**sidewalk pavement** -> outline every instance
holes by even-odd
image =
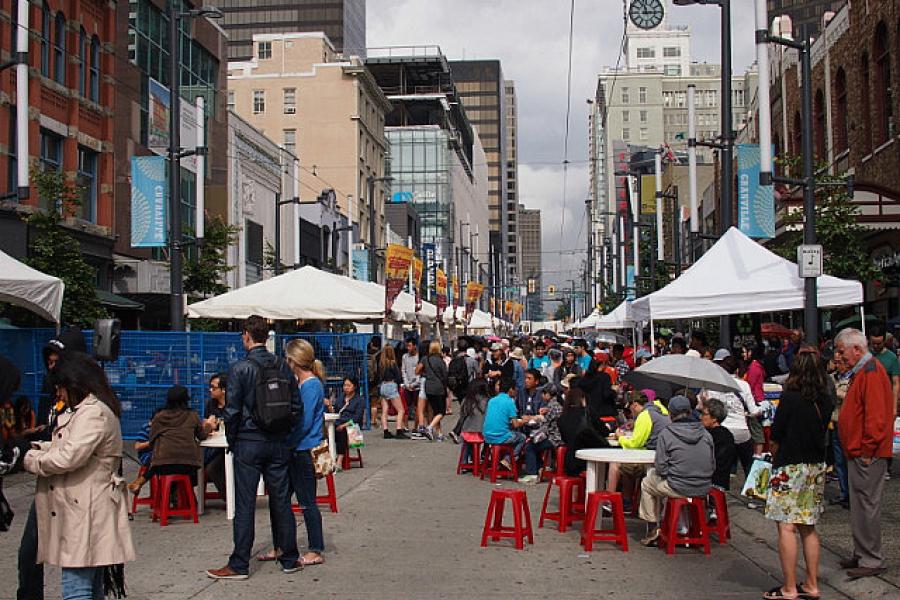
[[[628,519],[630,552],[624,553],[608,543],[597,543],[590,554],[580,548],[578,528],[560,534],[553,526],[536,529],[545,485],[517,486],[527,490],[535,532],[535,544],[517,552],[509,541],[480,548],[480,535],[492,485],[468,475],[454,475],[459,447],[452,444],[381,439],[380,431],[366,432],[365,467],[336,474],[340,513],[323,512],[327,563],[290,575],[282,574],[275,563],[253,563],[249,581],[216,581],[206,578],[204,570],[224,565],[231,550],[231,524],[214,501],[198,525],[176,519],[164,528],[151,522],[146,507],[141,508],[132,525],[138,561],[125,567],[130,600],[225,600],[243,598],[349,597],[360,598],[419,598],[430,596],[494,598],[601,597],[632,600],[690,598],[756,599],[781,580],[773,526],[757,511],[747,510],[730,498],[734,537],[729,545],[714,544],[709,558],[696,550],[679,549],[673,557],[638,544],[646,529],[642,521]],[[22,474],[5,479],[6,493],[17,515],[9,532],[0,534],[0,580],[8,582],[0,591],[0,598],[12,598],[16,575],[15,558],[33,487],[32,477]],[[900,590],[883,578],[848,583],[837,567],[835,553],[824,551],[822,561],[822,598],[900,598]],[[271,540],[265,498],[258,500],[255,552],[267,549]],[[59,598],[59,569],[47,568],[47,598]],[[306,544],[305,529],[300,520],[297,535],[302,550]],[[832,509],[825,514],[847,521],[846,512]],[[891,576],[896,577],[896,558],[892,558]]]

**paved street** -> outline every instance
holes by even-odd
[[[218,582],[205,578],[204,569],[224,565],[231,547],[231,528],[221,508],[211,508],[198,525],[177,521],[165,528],[152,524],[144,507],[132,526],[139,560],[126,569],[131,599],[212,599],[312,597],[419,598],[430,596],[498,598],[599,597],[630,599],[704,598],[757,599],[762,591],[775,585],[779,571],[772,527],[758,511],[745,510],[732,498],[734,538],[730,546],[714,545],[710,558],[685,549],[667,557],[659,550],[640,547],[637,540],[645,532],[641,521],[629,520],[630,551],[625,553],[599,542],[589,556],[581,550],[576,530],[561,534],[552,528],[536,529],[535,545],[516,552],[508,542],[483,549],[479,547],[481,528],[492,485],[469,476],[454,476],[458,446],[446,443],[383,440],[368,434],[364,468],[338,474],[339,514],[323,513],[328,562],[293,575],[283,575],[273,563],[254,563],[249,582]],[[891,570],[887,578],[849,583],[837,569],[837,554],[823,551],[823,598],[899,598],[898,573],[896,542],[891,546]],[[6,479],[6,490],[17,516],[11,531],[0,535],[0,579],[9,583],[15,580],[15,554],[30,499],[31,480],[25,474]],[[825,538],[826,546],[842,546],[848,513],[839,509],[829,509],[823,528],[836,539]],[[270,539],[264,499],[259,502],[256,551],[264,550]],[[526,486],[536,528],[544,486]],[[59,597],[58,570],[49,569],[47,598]],[[12,584],[0,590],[1,598],[12,598]],[[896,516],[889,515],[891,533],[898,531]],[[896,505],[896,483],[892,481],[891,500]],[[301,547],[305,544],[305,529],[299,528]]]

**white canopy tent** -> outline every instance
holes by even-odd
[[[719,316],[745,312],[762,312],[803,309],[804,305],[804,280],[800,278],[796,264],[778,256],[732,227],[698,260],[677,279],[660,290],[632,301],[632,316],[635,321]],[[824,275],[817,278],[818,307],[829,307],[859,304],[863,302],[863,290],[860,282]]]
[[[59,323],[65,285],[61,279],[45,274],[22,263],[0,250],[0,301],[25,308],[54,323]]]
[[[598,309],[595,309],[591,314],[586,317],[582,320],[578,322],[573,325],[573,329],[585,329],[592,328],[596,327],[602,316]]]
[[[467,326],[467,330],[481,330],[490,332],[494,332],[494,328],[503,326],[509,323],[500,319],[492,319],[490,314],[479,309],[475,309]],[[447,307],[444,312],[443,317],[444,323],[449,326],[453,324],[453,307]],[[465,320],[465,307],[459,306],[456,311],[456,316],[457,324],[461,326]]]
[[[625,300],[612,311],[608,314],[603,316],[598,319],[595,325],[596,329],[629,329],[633,327],[635,322],[632,315],[631,300]]]

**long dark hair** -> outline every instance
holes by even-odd
[[[486,380],[482,379],[474,379],[468,386],[466,395],[462,402],[460,410],[463,415],[471,415],[477,411],[482,413],[482,402],[486,399],[490,397],[488,384]]]
[[[108,381],[103,369],[89,355],[79,352],[64,352],[60,357],[55,369],[55,384],[67,391],[69,403],[73,407],[79,405],[88,395],[93,395],[109,407],[118,418],[121,413],[120,404]]]
[[[167,392],[167,398],[165,408],[168,410],[189,410],[190,396],[188,389],[183,386],[177,384],[170,387]]]
[[[818,354],[812,347],[803,346],[795,356],[790,369],[788,377],[784,384],[784,391],[798,392],[803,400],[819,405],[829,392],[825,371]]]
[[[581,409],[586,398],[584,392],[580,389],[573,386],[565,394],[564,413],[574,409]]]

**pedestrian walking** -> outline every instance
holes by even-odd
[[[409,439],[409,435],[406,429],[405,406],[400,391],[400,385],[402,381],[402,376],[395,357],[395,352],[393,346],[387,345],[380,354],[378,365],[378,384],[382,405],[381,423],[385,439]],[[396,412],[395,433],[391,435],[388,425],[389,409],[392,405]]]
[[[417,374],[424,379],[424,390],[428,404],[431,409],[432,419],[425,428],[424,435],[429,439],[442,441],[441,422],[446,411],[446,403],[448,379],[447,366],[443,359],[443,350],[439,341],[432,341],[428,348],[428,355],[422,358],[417,368]]]
[[[104,580],[112,582],[114,592],[124,593],[124,573],[122,563],[136,560],[128,518],[128,495],[125,481],[121,474],[122,440],[119,422],[120,405],[101,367],[84,353],[68,352],[60,356],[54,370],[54,383],[70,411],[60,416],[50,441],[25,453],[24,469],[38,476],[35,497],[35,515],[38,534],[37,563],[61,567],[62,598],[104,598]]]
[[[421,382],[417,372],[419,361],[419,353],[415,339],[409,338],[406,342],[406,353],[402,356],[400,365],[402,377],[401,395],[406,408],[407,420],[415,414],[415,424],[416,428],[412,437],[420,439],[424,438],[422,431],[425,425],[424,406],[419,410],[418,401]]]
[[[884,571],[884,558],[881,541],[881,503],[888,458],[892,456],[892,444],[894,411],[893,390],[884,367],[869,351],[865,335],[857,329],[848,328],[841,331],[835,341],[835,356],[843,360],[849,369],[850,384],[839,415],[839,431],[840,441],[848,460],[849,492],[853,545],[853,555],[841,561],[841,567],[847,569],[851,579],[877,575]]]
[[[824,491],[826,471],[826,436],[832,408],[832,402],[825,372],[815,347],[803,345],[794,356],[772,427],[770,442],[774,447],[770,484],[765,511],[766,517],[776,522],[779,541],[779,553],[785,583],[766,592],[763,597],[769,599],[813,598],[819,596],[818,577],[820,542],[815,526],[824,509]],[[797,533],[801,538],[807,577],[800,583],[797,577],[798,546]]]
[[[291,458],[291,450],[288,445],[288,435],[299,419],[301,409],[294,377],[287,365],[266,349],[269,327],[262,317],[254,315],[245,320],[242,333],[242,342],[247,352],[246,358],[233,364],[229,369],[225,413],[225,428],[228,450],[234,454],[235,512],[233,523],[234,548],[226,566],[206,571],[209,577],[215,579],[247,579],[249,575],[249,561],[255,535],[256,490],[262,474],[269,496],[269,506],[275,546],[281,549],[280,561],[284,572],[291,573],[301,569],[296,541],[296,522],[290,506],[289,466]]]

